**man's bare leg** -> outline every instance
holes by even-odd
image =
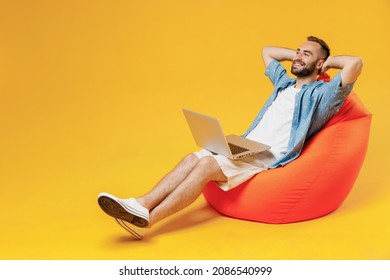
[[[127,199],[121,199],[107,193],[103,193],[99,194],[98,199],[99,204],[103,210],[109,215],[115,218],[119,225],[125,229],[136,239],[141,239],[144,235],[148,227],[174,213],[179,211],[189,205],[199,197],[207,183],[212,180],[221,182],[227,180],[216,160],[210,156],[199,159],[195,154],[191,154],[186,157],[169,173],[147,194],[135,200],[133,198]]]
[[[155,190],[145,196],[156,196],[160,198],[166,196],[150,211],[150,226],[161,220],[179,211],[188,206],[198,198],[203,191],[204,188],[207,183],[212,180],[217,181],[226,181],[227,179],[220,168],[216,160],[212,157],[204,157],[196,162],[192,169],[188,172],[188,169],[185,169],[186,172],[180,174],[179,180],[172,180],[175,182],[181,181],[176,187],[165,185],[165,181],[160,187],[164,188],[161,192],[158,190],[159,186],[156,186]],[[150,199],[155,201],[158,199],[152,198]],[[186,165],[187,168],[192,165]]]
[[[177,166],[157,183],[155,187],[150,191],[146,194],[142,196],[137,198],[138,202],[145,207],[150,210],[159,204],[179,185],[190,173],[194,167],[199,161],[199,158],[194,154],[189,154],[181,160]]]

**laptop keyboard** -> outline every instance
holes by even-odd
[[[230,143],[228,143],[228,144],[233,155],[248,151],[249,150],[240,146],[235,145]]]

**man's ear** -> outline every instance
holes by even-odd
[[[317,69],[321,70],[325,62],[325,59],[320,59],[317,63]]]

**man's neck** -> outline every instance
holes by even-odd
[[[301,88],[303,85],[312,83],[316,81],[316,79],[317,75],[313,76],[315,75],[311,75],[309,76],[301,77],[297,77],[296,81],[295,88]]]

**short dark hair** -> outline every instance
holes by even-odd
[[[314,36],[311,36],[307,37],[307,40],[312,42],[316,42],[321,45],[321,49],[323,52],[325,60],[330,56],[330,49],[326,42],[321,39]]]

